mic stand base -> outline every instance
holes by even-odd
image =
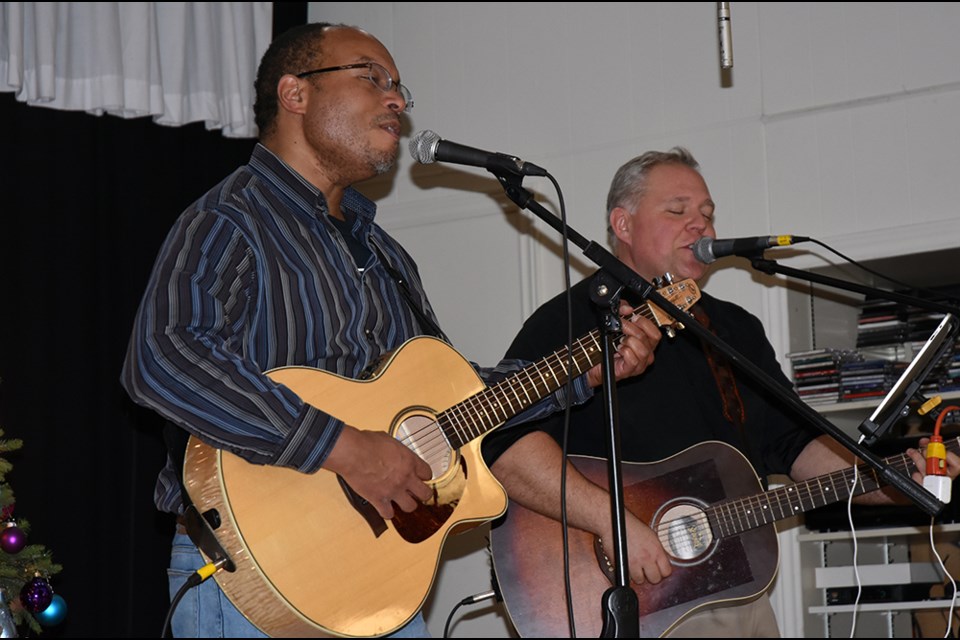
[[[639,622],[638,600],[636,594],[630,587],[610,587],[603,595],[603,608],[604,614],[603,625],[600,636],[606,638],[639,638]]]

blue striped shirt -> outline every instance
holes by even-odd
[[[123,386],[134,401],[153,410],[213,446],[225,449],[253,463],[288,466],[310,474],[320,468],[340,434],[344,423],[303,401],[286,387],[274,382],[263,373],[277,367],[299,365],[325,370],[349,378],[359,378],[366,368],[414,336],[431,333],[423,327],[375,252],[366,255],[366,263],[358,266],[346,240],[330,219],[324,195],[259,143],[246,164],[204,195],[179,217],[161,248],[137,315],[121,377]],[[368,249],[375,245],[404,279],[421,310],[436,322],[413,258],[374,221],[376,205],[354,190],[348,188],[341,203],[355,239]],[[154,499],[160,510],[176,512],[181,508],[179,472],[169,460],[158,480]],[[510,421],[523,422],[558,410],[564,403],[563,389]],[[492,369],[476,369],[488,384],[520,369],[526,362],[506,360]],[[573,403],[580,403],[593,394],[582,375],[574,381]]]

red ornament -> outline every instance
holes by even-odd
[[[0,546],[6,553],[13,554],[19,553],[26,546],[27,540],[25,533],[13,522],[8,522],[2,532],[0,532]]]

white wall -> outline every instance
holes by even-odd
[[[716,3],[318,3],[310,3],[310,19],[357,24],[380,38],[391,50],[417,105],[406,124],[408,136],[426,128],[462,144],[514,154],[547,168],[562,187],[569,225],[589,240],[604,244],[603,206],[610,178],[620,164],[645,150],[683,144],[695,152],[716,201],[718,234],[728,237],[787,233],[815,238],[856,260],[956,247],[960,242],[960,30],[960,3],[731,3],[734,68],[725,74],[719,67]],[[397,172],[361,187],[381,203],[380,223],[394,233],[418,260],[443,326],[465,356],[485,364],[496,362],[529,312],[563,287],[558,233],[508,201],[497,181],[483,170],[437,164],[417,165],[404,150]],[[780,354],[788,350],[783,286],[752,273],[744,260],[731,259],[709,278],[709,292],[739,302],[763,319]],[[462,598],[490,588],[482,535],[451,545],[427,611],[432,631],[440,637],[449,610]],[[468,607],[451,633],[455,636],[503,636],[509,632],[502,616]],[[523,182],[549,210],[559,212],[557,192],[546,178],[528,178]],[[810,254],[830,255],[813,245],[786,264],[807,267],[824,264]],[[578,247],[571,246],[576,280],[591,267]],[[792,614],[781,615],[785,635],[803,634]]]

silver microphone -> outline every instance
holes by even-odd
[[[730,2],[718,2],[718,23],[720,47],[721,65],[723,69],[731,69],[733,65],[732,38],[730,28]]]
[[[438,161],[484,168],[498,176],[504,172],[521,176],[544,176],[549,175],[546,170],[530,162],[526,162],[515,156],[478,149],[443,139],[433,131],[423,130],[410,139],[409,147],[412,157],[422,164],[429,164]]]
[[[720,240],[705,236],[701,237],[690,246],[697,260],[705,264],[709,264],[722,257],[729,256],[749,257],[760,254],[767,248],[788,246],[796,243],[810,241],[809,237],[786,235],[778,236],[762,236],[728,239]]]

